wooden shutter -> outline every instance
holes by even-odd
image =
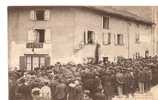
[[[26,61],[25,56],[20,56],[19,59],[20,70],[25,70],[26,68]]]
[[[108,33],[108,38],[107,41],[108,39],[108,44],[111,44],[111,33]]]
[[[32,20],[36,20],[36,15],[35,10],[31,10],[30,13],[30,19]]]
[[[114,34],[114,44],[117,45],[117,34]]]
[[[46,43],[50,43],[51,41],[51,30],[50,29],[46,29],[45,34],[45,41]]]
[[[44,15],[45,17],[44,16],[45,20],[49,20],[50,16],[50,10],[47,9],[47,11],[46,9],[44,14],[46,15]]]
[[[84,30],[84,44],[86,44],[86,32]]]
[[[45,65],[48,66],[50,65],[50,56],[46,56],[45,59]]]
[[[34,42],[36,37],[35,38],[35,34],[34,30],[29,30],[28,33],[28,42]]]
[[[86,30],[85,32],[86,44],[88,44],[88,31]]]
[[[93,43],[96,43],[96,40],[95,33],[96,32],[92,31],[92,37]]]
[[[108,34],[107,33],[103,33],[103,44],[106,44],[104,45],[108,44]]]
[[[121,41],[121,44],[124,44],[124,38],[122,33],[121,35],[121,39],[120,37]]]

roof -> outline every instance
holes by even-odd
[[[141,23],[148,24],[150,25],[155,24],[150,20],[152,19],[148,19],[144,17],[139,16],[135,14],[131,13],[127,11],[120,10],[112,8],[111,8],[104,6],[86,6],[84,7],[99,11],[109,14],[113,16],[117,16],[128,20],[135,21]]]
[[[32,7],[30,8],[35,7],[82,7],[87,8],[93,10],[99,11],[110,15],[112,16],[116,16],[124,19],[137,22],[146,24],[150,25],[155,24],[150,20],[152,19],[148,19],[144,17],[140,16],[137,15],[130,12],[124,10],[120,10],[113,8],[112,8],[108,6],[9,6],[9,8],[15,8],[19,7],[17,8],[22,7],[22,8],[27,7],[25,8]]]

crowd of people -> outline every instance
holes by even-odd
[[[111,100],[115,96],[125,96],[134,95],[135,92],[144,93],[150,90],[151,86],[158,84],[158,64],[157,57],[149,57],[151,58],[128,59],[119,59],[116,63],[107,61],[96,64],[92,61],[85,64],[77,64],[70,63],[66,64],[62,64],[58,62],[53,66],[44,66],[41,68],[36,68],[32,71],[22,70],[15,70],[9,72],[9,100]]]

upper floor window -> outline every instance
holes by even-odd
[[[95,32],[93,31],[86,31],[88,32],[84,32],[84,44],[94,44],[95,42]]]
[[[44,42],[49,43],[51,40],[51,33],[50,29],[32,29],[28,31],[28,42],[31,43],[35,42],[40,43],[46,43]]]
[[[117,44],[119,45],[123,45],[123,34],[117,34]]]
[[[30,18],[31,20],[35,20],[40,21],[49,20],[50,16],[50,11],[47,9],[43,9],[41,10],[31,10],[30,13]]]
[[[135,35],[135,42],[138,43],[140,42],[140,35],[141,34],[137,33]]]
[[[36,19],[39,20],[44,20],[44,15],[45,11],[43,10],[37,10],[36,13]]]
[[[103,29],[109,29],[109,16],[103,16]]]
[[[88,45],[89,44],[93,44],[94,42],[94,32],[92,31],[88,31],[87,36]]]
[[[40,43],[44,43],[45,41],[45,30],[43,29],[35,29],[36,33],[36,42]]]
[[[111,44],[111,33],[103,33],[103,44],[106,45]]]
[[[123,45],[124,43],[124,39],[123,34],[117,34],[115,38],[115,44],[119,45]]]

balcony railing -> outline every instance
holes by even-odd
[[[35,43],[29,42],[31,43],[26,43],[26,48],[43,48],[43,43]]]

